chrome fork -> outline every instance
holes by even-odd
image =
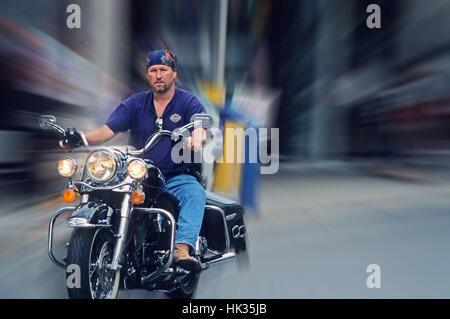
[[[111,264],[111,269],[116,271],[121,269],[121,266],[119,265],[120,259],[122,255],[124,247],[129,225],[129,220],[131,208],[130,198],[130,194],[126,193],[124,196],[121,207],[120,216],[119,229],[117,234],[115,234],[115,238],[117,239]]]

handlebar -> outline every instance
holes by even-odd
[[[164,130],[160,130],[151,136],[148,141],[142,149],[134,151],[129,151],[128,154],[135,156],[139,156],[144,154],[153,148],[153,147],[160,138],[164,136],[172,136],[172,132],[170,131]]]
[[[152,135],[148,140],[143,148],[139,150],[127,152],[131,155],[136,156],[142,155],[150,151],[154,147],[161,137],[165,136],[169,136],[174,142],[184,137],[187,137],[186,134],[190,135],[188,130],[196,125],[201,124],[199,120],[198,122],[193,122],[189,123],[182,127],[178,128],[173,131],[164,130],[160,130]]]
[[[52,123],[46,123],[46,124],[49,128],[53,129],[59,133],[60,134],[61,134],[64,139],[65,139],[67,135],[66,136],[66,131],[60,126],[56,124]]]
[[[151,136],[145,144],[144,148],[136,151],[129,151],[130,155],[140,156],[149,151],[159,140],[162,136],[170,136],[173,141],[177,141],[185,137],[190,136],[189,129],[193,127],[206,128],[210,128],[212,124],[212,120],[211,115],[199,113],[193,115],[191,118],[191,122],[179,128],[176,128],[173,132],[166,130],[160,130]],[[52,115],[42,115],[39,119],[39,124],[42,129],[52,129],[58,132],[63,137],[64,144],[68,144],[68,139],[78,134],[83,146],[88,147],[89,145],[84,133],[75,129],[71,129],[65,130],[60,126],[56,124],[56,118]]]

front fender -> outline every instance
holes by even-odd
[[[78,205],[66,222],[69,227],[111,227],[111,218],[113,213],[113,209],[109,206],[103,203],[91,201],[86,203]]]

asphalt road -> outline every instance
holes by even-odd
[[[230,262],[212,267],[202,274],[196,297],[201,298],[449,298],[450,291],[450,185],[445,178],[434,180],[417,180],[382,178],[343,168],[302,169],[295,166],[281,170],[277,175],[262,177],[260,187],[259,214],[249,214],[247,221],[249,237],[249,264]],[[66,298],[64,271],[53,265],[47,257],[47,221],[59,202],[48,201],[33,207],[12,212],[3,205],[0,221],[0,298]],[[120,292],[119,298],[167,298],[163,293],[136,290]],[[374,264],[379,266],[379,288],[367,288],[369,274],[366,267]],[[57,228],[56,246],[58,254],[63,255],[65,239],[68,234],[60,224]]]

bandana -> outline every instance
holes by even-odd
[[[172,67],[173,70],[175,70],[176,62],[176,57],[174,53],[170,51],[166,50],[157,50],[159,51],[154,51],[150,52],[147,58],[147,70],[150,66],[157,65],[164,65]]]

